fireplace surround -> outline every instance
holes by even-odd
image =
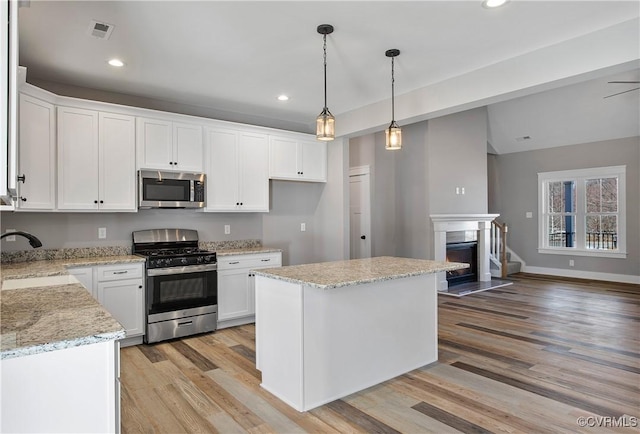
[[[434,233],[434,259],[437,261],[446,261],[447,239],[447,233],[462,231],[477,231],[477,280],[483,282],[487,282],[491,281],[490,267],[490,238],[491,222],[500,215],[498,214],[434,214],[429,216],[432,221]],[[438,291],[446,291],[449,286],[445,272],[439,272],[438,279]]]

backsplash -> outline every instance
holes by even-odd
[[[105,246],[103,247],[69,248],[57,249],[35,249],[7,252],[0,252],[0,263],[9,263],[26,262],[44,260],[50,260],[112,256],[131,255],[131,246]],[[261,247],[261,240],[253,239],[246,240],[218,241],[203,241],[199,242],[200,249],[213,250],[247,248]]]

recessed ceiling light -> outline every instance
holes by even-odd
[[[505,5],[510,0],[485,0],[482,2],[482,6],[486,8],[496,8]]]
[[[124,62],[118,59],[117,59],[113,58],[115,59],[110,59],[108,62],[109,65],[116,67],[120,67],[124,66]]]
[[[287,95],[281,94],[283,95],[280,95],[276,98],[280,101],[285,101],[289,100],[289,97]]]

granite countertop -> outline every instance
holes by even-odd
[[[20,279],[64,275],[68,275],[67,268],[73,267],[91,266],[138,262],[144,262],[145,258],[140,256],[132,255],[116,255],[114,256],[105,256],[48,260],[44,260],[3,264],[0,267],[0,281],[11,279]]]
[[[417,259],[392,257],[376,257],[372,258],[309,264],[254,270],[255,275],[262,276],[322,289],[328,289],[402,278],[458,269],[469,268],[468,264]]]
[[[276,248],[272,248],[260,246],[256,246],[254,247],[219,249],[216,250],[216,255],[220,257],[222,256],[241,255],[252,254],[271,253],[275,253],[282,252],[282,249]]]
[[[125,338],[125,330],[91,295],[80,283],[67,283],[65,284],[41,286],[37,285],[24,288],[0,290],[0,359],[6,359],[95,343],[105,341]],[[69,275],[67,268],[72,267],[144,262],[145,258],[133,255],[115,255],[109,256],[47,260],[2,264],[0,281],[4,284],[7,280],[63,276]]]
[[[0,313],[2,320],[0,324],[0,359],[7,359],[105,341],[121,339],[125,337],[124,329],[91,295],[81,284],[67,284],[65,285],[5,290],[0,291]]]

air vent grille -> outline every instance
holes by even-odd
[[[99,39],[109,39],[113,30],[114,26],[111,24],[94,20],[91,20],[88,30],[88,34],[93,37]]]

